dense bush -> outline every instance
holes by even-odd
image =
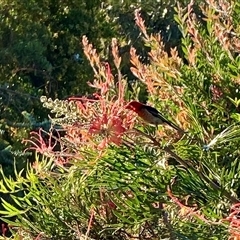
[[[89,85],[92,89],[92,95],[70,98],[66,100],[52,99],[47,96],[41,97],[42,105],[51,112],[50,120],[53,128],[48,132],[42,129],[33,133],[28,141],[28,148],[36,151],[36,160],[25,172],[16,170],[14,178],[9,178],[2,170],[1,192],[13,194],[11,201],[3,201],[4,210],[0,211],[4,220],[9,222],[15,238],[32,239],[210,239],[237,239],[239,235],[238,207],[240,168],[238,157],[240,132],[239,125],[239,87],[240,45],[239,30],[240,6],[238,2],[209,1],[200,7],[203,18],[199,18],[192,2],[185,8],[178,4],[175,10],[175,20],[182,35],[181,46],[182,56],[176,48],[166,49],[161,35],[149,34],[139,11],[135,11],[135,22],[139,29],[144,43],[149,49],[149,59],[145,62],[132,46],[129,50],[132,74],[140,81],[126,79],[122,72],[121,41],[112,38],[111,49],[112,62],[104,62],[85,36],[82,38],[83,51],[94,72],[94,79]],[[165,115],[185,130],[184,135],[166,127],[155,128],[144,123],[133,113],[125,108],[128,101],[139,98],[140,86],[144,86],[147,92],[148,104],[155,106]],[[17,217],[15,222],[8,221],[8,217]],[[59,130],[53,127],[60,126]]]

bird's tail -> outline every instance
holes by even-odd
[[[172,122],[168,120],[166,120],[166,123],[173,128],[183,134],[183,133],[187,133],[185,131]]]

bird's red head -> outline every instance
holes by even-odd
[[[131,102],[127,104],[126,108],[134,111],[137,111],[141,108],[143,104],[139,102],[135,101],[131,101]]]

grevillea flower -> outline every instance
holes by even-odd
[[[70,138],[72,143],[83,144],[87,144],[92,147],[103,150],[105,148],[110,144],[120,145],[122,143],[122,139],[127,131],[133,127],[135,119],[130,112],[126,110],[126,105],[125,101],[121,97],[115,100],[109,101],[104,97],[99,96],[97,100],[77,99],[75,99],[77,106],[82,118],[83,124],[75,124],[71,127],[68,127],[67,134],[69,140]]]
[[[211,222],[199,211],[201,210],[197,210],[196,207],[192,207],[184,205],[178,198],[174,196],[170,189],[168,187],[168,192],[167,190],[168,195],[171,199],[180,209],[180,215],[178,216],[185,217],[195,217],[201,220],[206,223],[207,223]]]
[[[34,131],[29,134],[31,134],[31,138],[28,140],[24,140],[24,142],[32,144],[30,145],[32,146],[26,149],[28,150],[35,150],[36,152],[46,156],[51,157],[53,154],[54,156],[54,148],[55,148],[57,144],[57,140],[53,138],[52,133],[49,133],[40,128],[38,131]]]
[[[229,232],[231,236],[231,238],[229,239],[235,240],[240,239],[240,217],[239,219],[240,213],[240,203],[236,203],[231,207],[231,211],[229,215],[226,219],[222,219],[230,222],[229,228]]]
[[[62,160],[67,158],[76,160],[85,159],[86,152],[99,150],[100,156],[108,146],[112,144],[119,146],[123,141],[125,135],[134,125],[136,117],[126,109],[126,102],[124,98],[126,90],[127,84],[126,80],[122,79],[119,68],[121,59],[118,55],[118,43],[114,39],[112,48],[115,66],[118,71],[117,79],[114,79],[109,63],[104,62],[100,62],[100,58],[91,44],[89,44],[87,38],[83,37],[83,44],[84,52],[90,62],[95,74],[95,80],[88,84],[96,91],[93,94],[81,97],[72,97],[64,101],[58,100],[57,109],[53,101],[46,100],[50,109],[58,113],[56,117],[51,119],[55,124],[60,125],[64,132],[64,136],[53,136],[49,132],[49,145],[43,138],[41,133],[35,133],[30,141],[32,145],[31,149],[34,149],[40,153],[56,159]],[[51,143],[52,139],[54,144]],[[56,151],[56,145],[58,148]]]
[[[83,37],[84,52],[90,62],[97,77],[92,83],[89,83],[90,87],[96,89],[96,91],[93,98],[71,98],[71,100],[75,101],[81,121],[79,125],[83,124],[78,129],[68,128],[67,132],[68,138],[71,138],[71,143],[78,141],[78,145],[82,145],[101,150],[105,149],[109,144],[114,144],[119,146],[122,142],[125,133],[134,126],[135,119],[132,114],[125,109],[126,103],[124,99],[127,84],[125,80],[122,79],[120,71],[118,71],[118,76],[117,83],[115,80],[111,70],[110,64],[106,62],[100,62],[99,57],[91,44],[89,44],[87,38]],[[121,59],[118,55],[118,49],[116,40],[112,40],[112,50],[114,58],[115,67],[119,70]]]
[[[123,120],[119,117],[121,116],[114,116],[110,115],[109,117],[106,113],[102,115],[104,116],[98,118],[93,121],[89,129],[89,133],[93,135],[97,134],[102,136],[102,139],[98,147],[99,149],[103,149],[104,148],[109,144],[113,143],[117,145],[121,145],[123,135],[127,129],[123,127]]]

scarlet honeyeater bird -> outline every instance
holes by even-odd
[[[158,110],[152,107],[142,103],[135,101],[131,101],[131,102],[127,104],[126,108],[131,110],[137,113],[139,117],[140,117],[146,122],[150,124],[152,124],[156,126],[164,124],[167,124],[178,131],[184,132],[183,130],[173,123],[165,118]]]

